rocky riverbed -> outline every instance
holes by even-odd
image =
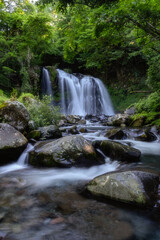
[[[79,116],[73,116],[63,117],[58,128],[51,126],[34,130],[29,127],[29,118],[25,125],[23,134],[19,132],[10,119],[9,124],[1,123],[0,130],[1,147],[0,152],[1,160],[0,175],[0,191],[1,195],[0,204],[0,239],[17,240],[25,239],[42,240],[62,239],[111,240],[158,240],[160,236],[159,225],[160,194],[159,196],[160,155],[159,130],[155,127],[147,127],[135,128],[127,126],[129,115],[124,115],[111,117],[103,116],[87,116],[83,118]],[[21,154],[28,141],[33,143]],[[7,119],[7,112],[4,117]]]

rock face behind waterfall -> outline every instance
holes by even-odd
[[[112,105],[108,92],[101,80],[90,76],[82,76],[84,75],[76,76],[71,74],[65,73],[65,72],[61,70],[57,70],[58,72],[58,78],[61,95],[61,110],[63,114],[68,115],[79,115],[84,116],[88,114],[97,115],[105,114],[106,115],[113,115],[114,111]]]
[[[118,172],[113,172],[105,174],[102,175],[95,178],[91,181],[89,183],[86,188],[88,192],[89,192],[93,195],[105,198],[107,198],[126,203],[138,205],[143,206],[154,205],[156,202],[158,198],[159,173],[146,169],[131,169],[133,170]]]
[[[76,135],[78,136],[69,136],[63,137],[57,140],[48,142],[41,142],[35,145],[35,147],[34,151],[30,152],[29,162],[31,165],[45,167],[60,167],[81,166],[88,166],[97,164],[101,163],[97,160],[96,154],[94,150],[92,145],[84,138],[81,136]]]
[[[2,121],[7,123],[16,128],[18,131],[23,132],[27,128],[28,124],[28,122],[30,118],[29,114],[25,106],[21,103],[17,101],[8,101],[0,105],[0,118]]]
[[[5,164],[9,162],[16,161],[26,146],[27,143],[27,139],[19,132],[14,128],[8,124],[2,123],[0,125],[0,165]]]

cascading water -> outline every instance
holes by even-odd
[[[45,68],[43,68],[42,71],[42,95],[46,95],[51,96],[52,100],[53,98],[53,94],[51,81],[49,71]]]
[[[108,115],[114,115],[114,112],[110,98],[106,88],[100,79],[89,76],[83,76],[79,78],[71,74],[65,73],[64,71],[57,69],[58,73],[59,83],[61,95],[61,110],[63,114],[70,115],[79,115],[84,116],[88,114],[95,115],[99,115],[103,114]]]

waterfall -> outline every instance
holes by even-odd
[[[51,96],[52,100],[53,98],[53,94],[51,81],[49,71],[45,68],[43,68],[42,71],[42,95],[46,95]]]
[[[81,75],[79,78],[74,75],[66,73],[63,71],[58,69],[58,74],[59,84],[61,95],[61,111],[63,114],[70,115],[79,115],[84,116],[88,114],[95,115],[99,115],[103,114],[108,115],[114,115],[114,111],[112,105],[108,92],[104,85],[100,79],[89,76],[85,76]]]

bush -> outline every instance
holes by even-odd
[[[27,108],[30,114],[31,119],[34,121],[35,125],[35,127],[40,127],[49,125],[53,124],[57,125],[61,117],[59,107],[56,107],[51,104],[51,98],[47,96],[44,96],[40,102],[39,98],[34,98],[32,102],[30,102],[28,101],[25,105]],[[23,98],[24,100],[24,97]]]

